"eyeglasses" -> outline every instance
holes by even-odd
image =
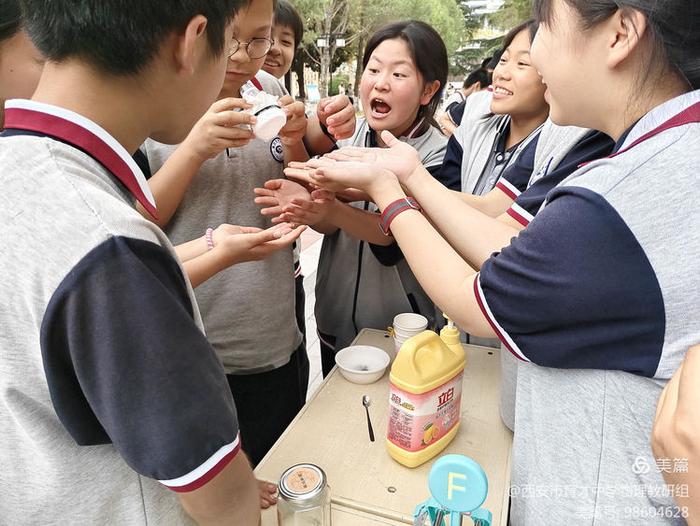
[[[230,58],[237,52],[241,45],[243,45],[250,59],[258,59],[264,57],[270,50],[274,42],[272,39],[266,38],[254,38],[247,42],[242,42],[232,37],[232,41],[228,50],[227,56]]]

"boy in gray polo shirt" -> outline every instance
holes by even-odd
[[[226,77],[217,101],[180,146],[174,147],[148,141],[144,146],[153,176],[149,181],[158,202],[168,203],[168,210],[159,221],[172,242],[178,244],[201,235],[208,228],[223,222],[265,228],[270,226],[270,221],[262,217],[254,200],[253,188],[263,186],[267,180],[282,178],[284,157],[301,144],[307,130],[303,104],[288,97],[279,99],[288,116],[288,122],[271,142],[254,139],[251,132],[234,128],[220,130],[222,141],[209,141],[204,122],[232,118],[230,108],[245,108],[240,97],[241,86],[250,81],[258,90],[279,97],[286,95],[276,78],[259,70],[272,43],[270,37],[273,13],[273,0],[261,0],[240,11],[235,18],[234,44],[230,50]],[[254,465],[260,461],[305,403],[309,369],[308,359],[296,321],[292,249],[279,251],[262,261],[240,264],[221,272],[197,288],[196,293],[207,334],[223,364],[237,408],[244,448]],[[197,155],[193,144],[203,144],[207,151],[205,155]]]
[[[99,11],[68,1],[26,0],[27,30],[48,61],[33,100],[8,100],[0,151],[5,200],[0,210],[0,231],[8,252],[0,263],[5,310],[0,311],[0,400],[4,409],[0,414],[0,516],[5,524],[184,524],[235,519],[240,524],[255,524],[260,519],[256,482],[241,450],[236,413],[220,364],[205,337],[193,293],[164,233],[134,210],[134,200],[156,217],[155,201],[131,155],[149,133],[164,141],[179,141],[210,101],[208,94],[222,79],[225,59],[222,50],[231,33],[231,21],[238,4],[227,1],[192,3],[180,8],[165,2],[133,3],[126,11],[122,2],[102,0]],[[197,96],[184,97],[193,84],[201,88]]]

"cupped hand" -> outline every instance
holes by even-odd
[[[257,197],[253,200],[256,204],[266,206],[261,209],[261,214],[265,216],[279,216],[282,212],[283,208],[289,205],[294,199],[301,200],[311,200],[310,193],[301,185],[293,181],[285,179],[273,179],[266,182],[263,188],[255,188],[254,191]]]
[[[315,157],[303,162],[291,161],[284,170],[285,176],[301,184],[310,191],[318,188],[318,185],[312,176],[316,168],[333,165],[337,162],[324,156],[325,157]]]
[[[288,247],[296,240],[306,228],[306,226],[295,226],[287,223],[283,223],[264,230],[252,227],[243,227],[232,225],[220,225],[213,234],[214,248],[226,254],[229,264],[262,260],[278,250]]]
[[[310,200],[298,199],[293,199],[291,203],[283,209],[281,215],[272,219],[273,223],[283,221],[294,224],[315,225],[327,219],[332,207],[335,203],[335,194],[327,190],[320,189],[312,191]]]
[[[352,189],[360,190],[371,196],[377,191],[388,184],[398,184],[397,178],[392,172],[377,165],[364,162],[353,162],[349,161],[330,163],[319,163],[315,161],[307,161],[306,165],[311,170],[310,177],[318,187],[334,192],[342,192]]]
[[[381,138],[389,148],[377,148],[345,147],[327,154],[326,157],[335,161],[367,163],[382,169],[392,172],[405,187],[408,181],[417,169],[423,165],[419,154],[413,147],[397,139],[389,131],[382,131]]]

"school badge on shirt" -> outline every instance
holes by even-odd
[[[279,137],[275,137],[270,144],[270,152],[273,158],[278,162],[282,163],[284,158],[283,155],[283,146]]]

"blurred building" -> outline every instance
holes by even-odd
[[[504,2],[504,0],[467,0],[463,2],[470,7],[472,11],[475,15],[479,15],[490,14],[496,11]]]

